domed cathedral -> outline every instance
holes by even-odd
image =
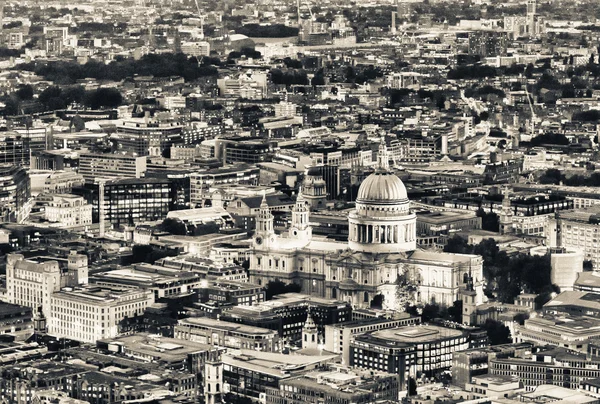
[[[410,204],[404,184],[389,168],[386,146],[382,143],[378,157],[378,168],[361,183],[357,196],[356,207],[349,214],[349,239],[347,244],[312,235],[309,219],[310,212],[308,199],[303,188],[292,211],[292,218],[289,230],[286,235],[276,235],[273,230],[273,218],[266,203],[262,205],[257,221],[249,269],[251,282],[264,285],[273,280],[280,280],[287,283],[293,282],[301,285],[303,293],[350,302],[356,308],[377,307],[400,311],[406,302],[436,303],[450,306],[467,294],[470,298],[469,303],[475,305],[483,303],[482,268],[481,256],[446,253],[418,249],[416,241],[416,215],[410,211]]]

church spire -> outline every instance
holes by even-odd
[[[269,234],[274,232],[274,218],[272,214],[268,205],[266,197],[266,193],[263,193],[263,197],[260,205],[260,209],[258,215],[256,219],[256,233],[262,233]]]
[[[293,238],[302,239],[308,243],[312,237],[312,230],[309,224],[309,214],[310,210],[307,201],[304,197],[302,191],[300,190],[297,197],[295,206],[292,209],[291,225],[289,231],[289,236]]]
[[[385,171],[389,171],[389,156],[385,140],[385,135],[381,137],[381,141],[378,152],[378,169]]]

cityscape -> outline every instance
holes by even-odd
[[[600,0],[59,0],[0,1],[0,404],[518,404],[600,404]]]

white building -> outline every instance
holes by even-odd
[[[50,313],[48,320],[48,333],[56,337],[73,339],[81,342],[94,343],[100,339],[113,338],[119,335],[119,323],[125,318],[132,318],[143,313],[146,308],[154,303],[154,295],[150,290],[97,287],[86,287],[84,288],[65,288],[58,292],[51,294]]]
[[[44,216],[46,220],[54,223],[58,223],[64,227],[83,226],[92,224],[92,205],[85,203],[83,197],[69,194],[59,194],[50,196],[51,199],[45,208]]]
[[[301,285],[303,293],[349,302],[356,307],[368,307],[375,298],[381,299],[384,309],[398,310],[405,300],[451,305],[468,293],[470,305],[477,305],[483,302],[483,284],[482,261],[481,256],[444,253],[420,250],[416,245],[416,216],[410,210],[407,192],[402,181],[387,169],[387,150],[383,144],[380,149],[380,168],[363,181],[359,190],[355,210],[349,214],[349,243],[338,242],[312,236],[308,209],[304,198],[299,197],[293,211],[288,237],[276,235],[273,228],[274,219],[265,200],[256,219],[256,231],[254,237],[249,272],[251,282],[262,285],[276,279]],[[408,296],[399,285],[398,279],[405,279],[416,286],[414,295]]]
[[[39,257],[27,259],[21,254],[8,254],[6,268],[6,276],[7,298],[9,303],[18,304],[29,307],[35,311],[41,308],[42,313],[48,318],[51,312],[51,300],[53,293],[58,292],[62,287],[73,286],[88,283],[88,267],[87,256],[73,253],[67,258],[67,273],[61,270],[58,260],[45,257]]]
[[[197,42],[181,42],[181,52],[186,55],[198,57],[205,56],[210,56],[210,43],[203,41],[199,41]]]
[[[293,103],[287,102],[282,101],[274,106],[275,117],[292,117],[296,115],[297,111],[297,105]]]

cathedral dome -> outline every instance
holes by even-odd
[[[357,195],[356,202],[363,204],[395,204],[408,201],[407,191],[401,179],[393,173],[387,171],[379,170],[368,176],[361,184]]]

